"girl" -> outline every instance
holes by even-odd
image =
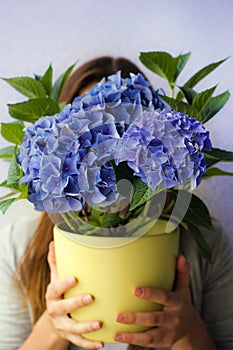
[[[53,243],[53,225],[57,218],[52,219],[44,212],[39,219],[23,221],[5,229],[1,235],[0,254],[1,258],[0,267],[1,292],[0,311],[0,350],[47,350],[54,349],[59,350],[87,348],[101,348],[104,344],[86,339],[82,335],[88,332],[99,329],[102,325],[100,320],[90,320],[90,322],[77,322],[69,317],[70,312],[80,307],[85,307],[93,302],[94,296],[87,294],[64,300],[62,296],[65,291],[74,286],[77,282],[73,276],[62,279],[58,279]],[[206,233],[206,238],[212,249],[214,265],[209,265],[201,259],[193,244],[190,240],[190,236],[181,234],[180,255],[177,260],[177,270],[176,281],[173,292],[168,292],[143,286],[136,286],[133,292],[137,297],[164,304],[163,312],[141,313],[124,312],[115,316],[118,322],[143,325],[152,327],[149,331],[132,334],[115,334],[115,340],[121,343],[127,343],[131,349],[138,347],[162,349],[167,348],[175,350],[233,350],[233,300],[231,293],[233,286],[233,251],[227,237],[219,233]],[[102,78],[121,70],[122,77],[127,77],[130,72],[137,74],[140,70],[133,63],[123,58],[101,57],[88,62],[75,71],[68,81],[61,96],[61,101],[71,102],[77,95],[82,94]],[[127,348],[122,344],[107,344],[107,348]]]

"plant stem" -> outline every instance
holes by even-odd
[[[0,200],[3,200],[8,198],[16,194],[15,192],[10,192],[12,193],[8,193],[7,195],[0,197]]]
[[[174,98],[174,86],[170,85],[170,97]]]
[[[61,217],[62,217],[64,221],[70,229],[74,232],[76,232],[76,230],[75,226],[73,226],[72,222],[68,219],[65,213],[61,213]]]

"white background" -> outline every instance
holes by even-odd
[[[233,2],[229,0],[178,0],[174,1],[166,0],[157,1],[149,0],[97,0],[0,0],[0,77],[11,77],[23,75],[43,74],[51,61],[54,67],[56,78],[69,65],[79,59],[79,64],[83,63],[88,59],[102,55],[124,56],[129,58],[139,65],[150,79],[155,87],[162,86],[166,88],[163,81],[156,77],[140,64],[138,57],[140,51],[164,50],[169,52],[173,55],[192,51],[192,56],[181,77],[180,83],[185,82],[187,77],[201,67],[209,63],[232,55],[233,49],[232,43],[233,27]],[[201,185],[198,192],[210,207],[212,215],[219,219],[228,234],[233,234],[232,201],[233,195],[233,178],[220,177],[209,180]],[[233,117],[232,98],[215,119],[207,124],[214,146],[233,150]],[[211,78],[207,78],[200,88],[219,84],[216,92],[220,93],[228,89],[233,92],[232,57],[225,64],[217,69]],[[4,82],[0,80],[0,121],[10,121],[5,104],[19,101],[23,98]],[[8,223],[23,216],[37,215],[28,203],[22,201],[12,207],[6,215],[0,214],[0,228],[4,227]],[[7,171],[7,163],[0,161],[0,181],[4,181]],[[222,169],[233,170],[232,164],[223,164]],[[0,140],[0,147],[5,145],[4,141]]]

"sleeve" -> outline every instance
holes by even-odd
[[[204,276],[202,307],[202,317],[213,340],[219,350],[233,350],[233,245],[230,238],[220,232],[214,232],[208,237],[211,237],[212,242],[208,242],[212,248],[213,260],[213,265],[205,265],[203,278]]]
[[[22,235],[17,235],[16,229],[20,230],[20,227],[13,225],[3,230],[0,234],[0,350],[14,350],[19,348],[27,337],[31,330],[32,324],[30,317],[30,312],[28,307],[22,307],[22,299],[19,287],[15,285],[13,281],[19,256],[21,254],[26,243],[26,237],[19,237]]]

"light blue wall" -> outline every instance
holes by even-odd
[[[139,51],[154,50],[164,50],[176,55],[182,52],[193,51],[191,59],[180,82],[185,81],[187,75],[192,73],[202,66],[213,61],[232,55],[233,51],[232,37],[233,31],[233,2],[229,0],[178,0],[174,1],[168,0],[155,1],[151,0],[101,0],[97,1],[93,0],[0,0],[0,76],[30,75],[44,72],[50,62],[54,64],[56,76],[60,74],[68,65],[79,59],[80,64],[92,57],[105,54],[110,54],[114,56],[126,56],[139,64],[138,55]],[[218,178],[206,182],[199,188],[198,192],[210,206],[212,214],[221,220],[228,234],[233,233],[232,205],[233,191],[233,178]],[[232,99],[217,118],[208,124],[215,147],[233,149],[233,112]],[[208,80],[208,85],[219,83],[217,94],[229,88],[232,93],[233,81],[233,59],[231,58],[213,74],[212,78]],[[6,104],[20,100],[21,96],[0,80],[0,121],[9,121]],[[19,202],[4,216],[0,215],[0,222],[1,226],[24,215],[34,215],[30,206]],[[140,66],[151,80],[154,86],[161,85],[165,87],[164,83]],[[6,165],[1,161],[0,166],[0,181],[4,180],[6,172]],[[233,170],[233,166],[230,164],[222,168]],[[4,146],[1,139],[0,146]]]

